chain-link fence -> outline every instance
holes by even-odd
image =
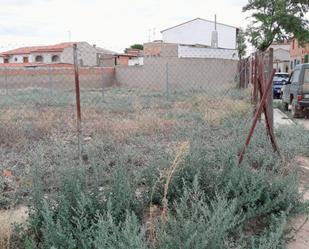
[[[240,66],[236,50],[216,49],[199,46],[187,46],[172,44],[165,45],[153,43],[145,44],[145,49],[137,53],[117,54],[83,43],[76,43],[76,50],[71,42],[51,47],[28,48],[26,55],[19,55],[17,51],[2,53],[3,63],[0,64],[0,112],[1,150],[0,154],[1,170],[8,170],[14,175],[20,177],[30,171],[34,162],[50,162],[49,167],[45,169],[45,180],[52,185],[57,184],[58,160],[78,161],[81,157],[81,162],[91,166],[98,158],[93,154],[111,144],[117,148],[121,147],[125,154],[134,155],[130,160],[143,167],[160,160],[166,164],[166,158],[171,158],[179,143],[203,138],[203,143],[210,151],[214,141],[219,141],[223,143],[233,137],[239,139],[239,144],[244,142],[252,116],[250,101],[250,88],[239,88],[239,72],[245,72]],[[102,152],[103,160],[112,160],[110,152]],[[250,61],[245,62],[247,75]],[[27,180],[18,183],[26,187]],[[238,151],[233,155],[237,157]]]
[[[124,53],[116,53],[82,42],[78,43],[64,43],[53,46],[24,48],[0,53],[0,209],[29,202],[30,215],[25,230],[21,227],[5,240],[8,248],[179,248],[185,244],[189,248],[265,248],[276,243],[280,245],[287,216],[292,208],[299,209],[301,200],[298,190],[299,186],[291,166],[291,158],[300,153],[308,153],[308,136],[300,135],[297,127],[292,131],[278,130],[278,143],[282,149],[283,158],[274,153],[269,140],[269,134],[273,142],[271,80],[271,53],[262,53],[239,63],[237,51],[196,45],[192,46],[157,42],[144,44],[144,51],[128,50]],[[264,117],[267,122],[267,130],[262,121]],[[0,234],[0,248],[3,241]]]

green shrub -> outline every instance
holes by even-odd
[[[175,248],[194,249],[207,248],[211,249],[224,248],[229,248],[228,246],[231,232],[235,232],[242,220],[242,215],[238,212],[235,200],[228,200],[224,197],[217,196],[214,200],[209,201],[204,192],[199,189],[197,179],[196,177],[193,185],[193,189],[185,189],[183,196],[175,205],[175,212],[169,212],[167,224],[160,224],[158,235],[158,248]]]

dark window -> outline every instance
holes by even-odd
[[[4,61],[4,63],[9,63],[9,59],[7,58],[5,58]]]
[[[35,57],[35,62],[43,62],[43,56],[39,55]]]
[[[15,56],[14,61],[17,62],[18,60],[17,56],[16,58]]]
[[[52,58],[52,62],[60,62],[60,57],[57,55],[53,55]]]
[[[24,63],[28,63],[29,61],[28,57],[23,57],[23,61]]]

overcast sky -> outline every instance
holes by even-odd
[[[67,41],[85,41],[111,50],[120,51],[134,43],[140,43],[147,42],[150,36],[150,40],[161,39],[161,30],[198,17],[213,20],[216,13],[219,22],[239,27],[245,27],[247,23],[246,16],[242,11],[242,7],[247,3],[247,0],[214,0],[210,1],[204,0],[0,0],[0,50],[4,50],[15,47],[27,45],[50,44]]]

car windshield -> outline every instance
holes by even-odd
[[[275,77],[287,79],[285,78],[289,78],[289,74],[275,74]]]
[[[275,75],[273,80],[274,84],[283,84],[283,82],[287,82],[289,79],[289,75],[287,74],[277,74]]]
[[[289,79],[289,74],[275,74],[274,79],[274,81],[281,81],[285,80],[285,81]]]

